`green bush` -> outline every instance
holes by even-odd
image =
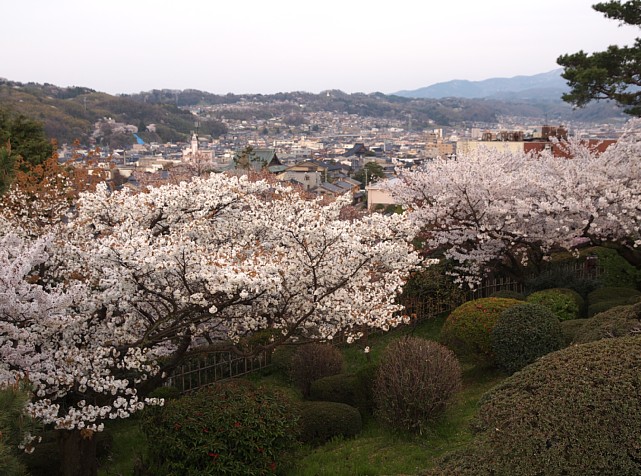
[[[635,289],[620,287],[604,287],[593,291],[588,297],[589,302],[588,317],[591,317],[595,315],[617,306],[634,304],[635,303],[641,301],[641,292]]]
[[[356,373],[350,374],[339,374],[321,378],[316,380],[311,385],[309,400],[320,401],[326,401],[342,403],[358,408],[363,418],[373,413],[373,402],[372,387],[376,369],[375,365],[369,365],[360,369]]]
[[[585,324],[577,332],[575,336],[574,343],[583,343],[590,342],[606,338],[620,337],[641,332],[641,303],[628,306],[621,306],[610,309],[585,320]]]
[[[193,475],[234,474],[256,475],[273,474],[283,461],[287,450],[295,446],[297,439],[297,419],[295,408],[284,394],[273,389],[255,386],[249,382],[231,381],[224,384],[217,384],[181,398],[167,402],[164,407],[147,409],[143,418],[142,426],[150,442],[149,449],[150,473],[157,475]]]
[[[595,290],[588,295],[588,301],[590,305],[598,302],[622,300],[637,297],[641,297],[641,292],[635,289],[623,287],[602,287]]]
[[[374,383],[374,399],[376,406],[375,415],[390,427],[422,433],[436,417],[440,415],[449,403],[452,397],[462,387],[461,368],[453,352],[439,343],[415,337],[407,337],[395,341],[386,348],[382,356]]]
[[[443,459],[429,474],[438,475],[480,476],[499,475],[522,476],[570,476],[641,475],[641,446],[638,441],[641,430],[641,402],[638,391],[641,381],[641,336],[606,340],[569,347],[550,354],[511,376],[481,398],[474,439],[467,449]]]
[[[516,291],[510,290],[500,290],[493,293],[492,293],[490,297],[499,298],[518,299],[516,300],[524,301],[526,298],[524,294]]]
[[[602,268],[603,272],[600,280],[603,286],[614,287],[625,287],[636,288],[641,281],[641,272],[618,254],[616,250],[602,247],[595,247],[588,250],[598,257],[598,265]]]
[[[357,370],[355,374],[358,380],[358,388],[357,392],[358,398],[357,406],[361,412],[362,416],[364,417],[373,415],[375,407],[374,398],[374,383],[376,376],[378,365],[374,364],[368,364]]]
[[[300,438],[302,442],[312,444],[321,444],[335,437],[352,437],[358,434],[362,429],[362,421],[360,413],[357,409],[344,403],[316,401],[309,401],[300,403],[300,422],[299,426]]]
[[[311,385],[309,399],[315,401],[326,401],[344,403],[352,406],[356,406],[357,396],[356,397],[357,377],[353,374],[337,374],[315,380]]]
[[[564,339],[559,321],[555,314],[547,308],[536,304],[525,303],[503,311],[491,333],[491,342],[497,365],[503,370],[511,374],[550,352],[560,349],[566,344]]]
[[[641,339],[634,338],[604,341],[568,348],[547,356],[506,381],[484,397],[480,404],[479,417],[479,428],[485,431],[492,443],[505,450],[502,455],[511,455],[503,461],[510,467],[515,463],[533,474],[597,474],[641,474],[641,448],[638,444],[638,436],[641,432],[641,401],[638,397],[637,386],[640,382],[639,369],[641,365]]]
[[[483,298],[464,303],[453,311],[446,320],[441,331],[441,342],[451,349],[461,358],[468,359],[468,358],[481,359],[493,363],[493,357],[490,339],[490,334],[501,313],[508,308],[523,303],[520,300],[503,298]]]
[[[572,344],[575,340],[577,334],[583,326],[585,324],[590,320],[586,319],[574,319],[572,320],[561,321],[560,324],[566,346]]]
[[[576,291],[565,288],[555,288],[535,292],[527,297],[527,301],[532,303],[539,304],[550,309],[557,316],[560,321],[579,318],[581,315],[581,311],[584,307],[584,300]]]
[[[613,308],[620,306],[625,306],[632,305],[636,303],[641,302],[641,297],[635,297],[637,296],[625,299],[608,301],[601,301],[589,306],[588,311],[588,317],[592,317]]]
[[[290,375],[293,381],[298,387],[305,398],[309,397],[311,385],[313,381],[323,377],[339,374],[342,370],[343,364],[343,356],[339,349],[330,344],[316,343],[311,343],[300,346],[292,356],[290,366]]]

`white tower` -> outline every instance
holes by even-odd
[[[192,158],[195,158],[198,152],[198,137],[196,133],[193,133],[191,139],[191,152]]]

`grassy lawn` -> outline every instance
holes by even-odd
[[[503,379],[504,375],[494,371],[470,368],[465,373],[465,386],[452,405],[427,434],[413,436],[394,432],[382,427],[373,420],[366,423],[363,431],[357,438],[349,440],[336,440],[316,448],[306,448],[300,454],[295,466],[288,471],[288,475],[318,476],[325,475],[414,475],[430,467],[435,458],[465,445],[471,438],[469,424],[476,414],[478,400],[487,391]]]
[[[291,459],[296,462],[289,468],[283,468],[283,474],[288,476],[357,475],[414,475],[430,467],[435,459],[445,453],[463,447],[472,437],[469,426],[476,413],[478,400],[487,391],[503,379],[504,375],[494,370],[469,366],[464,366],[464,388],[456,397],[453,403],[427,433],[420,435],[411,435],[392,431],[380,425],[372,418],[366,421],[362,432],[355,439],[336,439],[319,447],[304,447]],[[344,348],[346,372],[355,371],[370,360],[376,362],[387,345],[394,340],[409,335],[437,340],[445,317],[441,317],[383,334],[369,336],[365,343],[358,343]],[[109,430],[113,435],[113,452],[110,458],[102,461],[99,476],[115,476],[132,474],[135,460],[145,453],[146,441],[135,420],[112,423]],[[254,374],[251,379],[266,384],[285,388],[292,397],[299,398],[299,391],[292,388],[281,373]],[[371,348],[369,355],[364,353],[365,344]]]

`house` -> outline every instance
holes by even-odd
[[[310,190],[316,188],[323,182],[327,182],[331,179],[337,180],[342,174],[343,166],[339,164],[314,160],[307,160],[287,167],[279,177],[282,180],[287,181],[292,180],[302,185],[306,190]]]
[[[251,169],[255,171],[267,170],[272,173],[280,173],[286,170],[286,168],[279,159],[276,153],[275,149],[263,149],[248,147],[238,154],[234,160],[235,168],[240,169]]]
[[[349,157],[355,156],[361,158],[367,155],[373,155],[367,147],[362,143],[355,143],[353,147],[345,152],[342,156]]]
[[[384,181],[376,182],[366,186],[368,211],[376,208],[380,205],[386,206],[391,205],[397,205],[396,201],[387,189],[387,186],[400,182],[400,178],[395,178]]]

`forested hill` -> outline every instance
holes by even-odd
[[[302,105],[305,111],[313,112],[318,111],[350,113],[365,116],[406,120],[411,116],[415,128],[428,127],[432,124],[447,126],[463,123],[481,122],[494,123],[502,116],[514,116],[558,122],[578,121],[605,122],[613,118],[621,118],[625,116],[615,105],[607,103],[595,103],[579,110],[573,110],[571,106],[558,99],[551,99],[548,95],[526,98],[491,98],[477,99],[452,97],[444,98],[414,98],[383,94],[379,92],[370,94],[358,93],[349,94],[338,90],[324,91],[318,94],[302,92],[279,93],[267,95],[259,94],[238,94],[215,95],[207,92],[195,90],[169,90],[165,89],[139,93],[128,97],[147,104],[171,104],[187,107],[226,104],[249,103],[255,108],[252,112],[255,116],[272,117],[276,114],[290,114]]]
[[[147,140],[172,141],[187,139],[190,132],[194,130],[195,117],[189,111],[179,108],[174,104],[145,104],[125,96],[115,96],[82,87],[72,87],[64,88],[49,84],[21,83],[0,79],[0,108],[42,122],[47,137],[54,138],[60,143],[71,143],[76,139],[86,144],[96,128],[95,124],[102,119],[110,118],[117,122],[136,126]],[[213,125],[214,132],[223,133],[225,127],[218,123]],[[155,133],[145,131],[150,124],[155,124]],[[133,136],[129,135],[126,139],[133,143]]]
[[[318,111],[355,114],[384,119],[411,120],[414,129],[477,123],[496,123],[500,117],[511,116],[558,123],[573,121],[604,122],[624,116],[614,105],[606,103],[591,104],[583,109],[573,111],[570,106],[558,100],[533,99],[514,101],[489,99],[441,98],[443,99],[409,98],[379,93],[358,93],[348,94],[334,89],[317,94],[302,92],[270,94],[234,94],[218,95],[196,90],[154,90],[131,95],[111,95],[82,87],[59,87],[51,84],[21,83],[0,79],[0,107],[42,122],[48,136],[57,139],[59,143],[71,143],[75,138],[86,144],[96,129],[96,123],[108,117],[117,122],[135,126],[146,141],[170,141],[185,140],[194,128],[194,121],[199,120],[199,131],[216,137],[227,132],[220,115],[208,118],[197,118],[187,109],[219,104],[244,104],[235,114],[246,115],[240,119],[264,118]],[[133,143],[133,135],[122,136],[122,142]],[[154,132],[145,131],[151,123],[155,125]]]

